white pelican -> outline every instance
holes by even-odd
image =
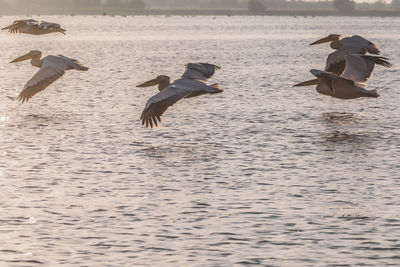
[[[65,70],[69,70],[74,69],[82,71],[86,71],[89,69],[86,67],[81,65],[78,61],[61,55],[55,56],[50,55],[45,57],[41,59],[42,52],[36,50],[32,50],[27,54],[17,58],[9,63],[19,62],[25,60],[31,59],[31,64],[36,67],[41,68],[26,84],[22,90],[17,97],[8,97],[14,100],[22,101],[22,103],[29,100],[33,96],[39,92],[43,90],[62,76],[65,72]]]
[[[52,23],[44,21],[37,21],[33,19],[30,19],[26,20],[17,20],[13,22],[14,23],[6,27],[2,28],[2,30],[8,30],[10,34],[17,33],[22,33],[36,35],[41,35],[55,32],[59,32],[65,35],[65,29],[61,28],[60,24]]]
[[[362,37],[357,35],[340,39],[341,35],[335,34],[331,34],[326,37],[316,41],[309,45],[323,44],[322,43],[330,42],[330,48],[337,50],[329,54],[326,63],[325,71],[334,73],[338,75],[342,74],[345,68],[345,56],[353,54],[365,54],[368,52],[372,54],[380,54],[380,51],[377,45]]]
[[[193,97],[208,93],[210,94],[217,93],[221,93],[222,91],[217,83],[208,86],[205,82],[213,75],[216,69],[221,69],[218,66],[206,63],[190,63],[186,65],[186,70],[180,79],[175,80],[173,83],[170,83],[170,77],[163,75],[161,75],[154,79],[138,85],[137,87],[144,87],[158,85],[159,92],[148,100],[142,113],[140,118],[142,121],[142,125],[153,128],[153,126],[157,127],[159,122],[161,122],[161,116],[168,108],[181,99]]]
[[[377,56],[373,56],[361,54],[345,55],[346,65],[345,69],[341,76],[329,72],[313,69],[310,72],[318,78],[316,79],[304,82],[294,85],[295,86],[317,85],[316,89],[319,93],[341,99],[352,99],[362,97],[372,97],[377,98],[379,95],[376,90],[367,90],[365,84],[369,78],[374,68],[375,64],[381,65],[385,67],[389,67],[392,65],[387,61],[388,58]]]

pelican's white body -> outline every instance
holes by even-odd
[[[84,71],[88,70],[88,68],[81,65],[78,61],[61,55],[57,56],[50,55],[45,57],[41,60],[41,51],[34,50],[25,55],[18,58],[11,62],[17,62],[25,60],[31,59],[31,64],[36,67],[40,68],[38,72],[27,82],[23,89],[19,94],[16,99],[22,103],[29,100],[33,96],[37,93],[43,90],[62,76],[63,76],[66,70],[74,69]]]
[[[141,116],[142,124],[148,127],[158,126],[158,122],[161,122],[161,115],[165,112],[167,108],[183,98],[193,97],[208,93],[218,93],[222,92],[218,84],[207,85],[205,82],[210,78],[219,67],[211,64],[203,63],[190,63],[186,65],[186,70],[180,79],[176,80],[172,83],[169,83],[169,77],[162,75],[155,79],[139,85],[138,87],[143,87],[157,84],[161,85],[160,80],[162,77],[163,85],[159,87],[160,92],[149,99],[146,104]]]

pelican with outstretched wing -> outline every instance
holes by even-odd
[[[4,30],[8,30],[8,32],[12,34],[15,33],[20,33],[36,35],[41,35],[55,32],[59,32],[65,35],[65,29],[61,28],[60,24],[43,21],[37,21],[33,19],[29,19],[25,20],[17,20],[13,22],[14,23],[8,26],[1,29]]]
[[[55,56],[50,55],[41,59],[42,52],[36,50],[32,50],[27,54],[17,58],[10,62],[11,63],[18,62],[30,59],[33,66],[40,68],[38,72],[28,81],[22,90],[17,97],[8,97],[12,99],[19,101],[23,103],[28,100],[36,94],[46,88],[62,76],[63,76],[66,70],[75,69],[81,71],[87,71],[88,68],[80,64],[79,61],[61,55]]]
[[[341,99],[353,99],[361,97],[372,97],[377,98],[379,95],[376,90],[367,90],[365,84],[371,75],[374,68],[375,64],[390,68],[391,65],[385,57],[360,54],[345,55],[346,65],[345,69],[341,76],[330,72],[313,69],[310,72],[318,79],[311,80],[294,85],[295,86],[317,85],[316,89],[319,93]]]
[[[358,35],[347,37],[340,39],[341,35],[335,34],[331,34],[326,37],[316,41],[309,45],[323,44],[322,43],[330,42],[330,47],[336,50],[328,55],[326,63],[325,71],[334,73],[338,75],[342,74],[345,68],[346,63],[345,56],[353,54],[366,54],[367,52],[371,54],[380,54],[380,51],[376,44]]]
[[[218,66],[206,63],[190,63],[186,65],[186,70],[180,79],[178,79],[171,83],[169,76],[161,75],[154,79],[138,85],[137,87],[144,87],[158,85],[159,92],[148,100],[142,113],[140,118],[142,121],[142,125],[153,128],[154,125],[156,128],[161,121],[161,116],[167,109],[178,101],[183,98],[188,98],[198,96],[204,94],[208,94],[221,93],[222,91],[217,83],[209,85],[205,82],[214,74],[215,70],[220,69]]]

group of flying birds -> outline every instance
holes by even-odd
[[[357,35],[340,39],[340,35],[332,34],[327,37],[312,43],[312,45],[330,42],[330,46],[337,51],[330,54],[327,59],[325,71],[312,69],[311,73],[318,78],[294,85],[298,86],[317,85],[316,89],[319,93],[342,99],[352,99],[360,97],[379,97],[377,90],[367,90],[365,84],[372,72],[376,63],[385,67],[391,66],[386,57],[367,55],[367,53],[378,55],[380,51],[375,44]],[[182,98],[188,98],[208,94],[222,93],[222,91],[217,83],[209,85],[205,84],[220,67],[207,63],[188,63],[182,77],[171,83],[169,76],[161,75],[136,87],[158,86],[159,92],[150,98],[147,102],[141,116],[142,125],[153,128],[158,126],[161,121],[161,115],[171,106]],[[15,97],[8,97],[23,103],[47,87],[58,79],[68,70],[73,69],[86,72],[89,68],[82,65],[76,60],[61,55],[55,56],[51,55],[41,58],[42,54],[39,50],[32,50],[27,54],[14,59],[9,63],[31,60],[31,64],[40,69],[26,84],[21,92]],[[65,30],[59,24],[29,19],[13,21],[15,22],[1,30],[7,30],[11,33],[21,33],[39,35],[57,32],[65,34]]]
[[[389,68],[391,64],[386,57],[369,55],[366,53],[377,55],[381,53],[377,45],[360,36],[356,35],[350,37],[340,38],[342,36],[335,34],[330,35],[312,43],[310,45],[320,44],[330,42],[330,47],[336,50],[328,55],[325,70],[311,69],[310,72],[317,78],[312,80],[306,81],[293,86],[317,85],[316,89],[319,93],[330,96],[342,99],[352,99],[362,97],[372,97],[377,98],[379,95],[377,90],[367,90],[365,84],[371,75],[375,65],[380,65]]]

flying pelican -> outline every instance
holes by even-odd
[[[61,55],[55,56],[50,55],[41,59],[42,52],[36,50],[32,50],[27,54],[17,58],[10,62],[11,63],[18,62],[26,60],[31,59],[31,64],[36,67],[41,68],[26,84],[22,90],[17,97],[8,97],[14,100],[20,101],[23,103],[39,92],[43,90],[58,79],[64,74],[66,70],[77,69],[75,70],[86,71],[90,69],[82,65],[76,60]]]
[[[362,37],[358,35],[354,35],[350,37],[347,37],[340,39],[341,35],[335,34],[331,34],[326,37],[316,41],[309,45],[323,44],[322,43],[330,42],[330,47],[336,50],[328,55],[326,63],[325,71],[334,73],[338,75],[342,74],[345,68],[345,56],[353,54],[365,54],[368,52],[372,54],[380,54],[380,51],[377,45]]]
[[[65,29],[61,28],[60,24],[52,23],[44,21],[37,21],[33,19],[30,19],[26,20],[17,20],[13,22],[14,23],[6,27],[2,28],[2,30],[8,30],[10,34],[17,33],[22,33],[36,35],[41,35],[50,33],[55,32],[59,32],[65,35]]]
[[[208,93],[210,94],[221,93],[222,91],[217,83],[211,85],[207,85],[206,82],[214,73],[219,67],[215,65],[206,63],[188,63],[186,66],[186,70],[180,79],[175,80],[172,84],[169,76],[161,75],[154,79],[138,85],[137,87],[145,87],[157,85],[160,92],[155,95],[148,100],[142,113],[140,118],[142,121],[142,125],[153,128],[153,126],[157,127],[159,122],[161,122],[161,115],[171,106],[181,99],[193,97]]]
[[[374,68],[375,64],[390,68],[391,64],[387,61],[388,58],[377,56],[373,56],[361,54],[345,55],[346,65],[345,69],[341,76],[329,72],[313,69],[309,71],[318,78],[316,79],[304,82],[294,85],[295,86],[317,85],[316,89],[319,93],[341,99],[352,99],[362,97],[372,97],[377,98],[379,95],[376,90],[367,90],[365,84],[369,78]]]

